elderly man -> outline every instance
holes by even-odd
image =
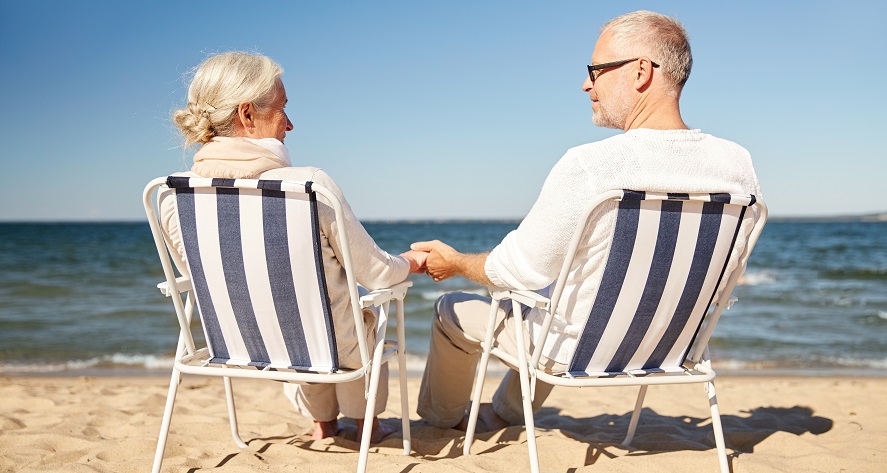
[[[436,282],[459,274],[484,286],[544,290],[555,280],[571,236],[582,212],[597,194],[614,189],[683,192],[719,192],[760,195],[759,185],[748,151],[735,143],[688,128],[680,113],[679,100],[693,63],[687,33],[676,20],[657,13],[640,11],[618,17],[602,27],[582,89],[590,95],[595,125],[625,130],[621,135],[569,149],[549,173],[538,198],[524,221],[488,254],[464,254],[439,241],[414,243],[413,249],[429,252],[426,271]],[[462,428],[491,300],[474,294],[453,293],[442,296],[436,303],[430,351],[420,391],[418,414],[437,427]],[[615,222],[615,202],[591,215],[590,239],[578,247],[577,261],[563,295],[543,351],[542,363],[551,372],[565,372],[589,313],[605,263],[606,242]],[[510,370],[495,393],[492,404],[481,406],[481,421],[488,430],[524,422],[517,372]],[[504,303],[493,342],[514,355],[513,321]],[[739,267],[738,255],[757,216],[750,214],[744,221],[727,271]],[[531,327],[523,326],[529,340],[535,339],[543,314],[530,310],[525,315]],[[533,407],[537,410],[552,388],[538,382]]]

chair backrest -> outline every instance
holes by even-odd
[[[338,370],[336,339],[323,265],[318,217],[317,185],[271,180],[197,178],[170,176],[165,184],[174,191],[178,218],[192,284],[212,363],[329,372]]]
[[[736,278],[724,279],[725,271],[747,208],[756,204],[756,196],[721,194],[661,194],[625,190],[616,192],[617,215],[610,248],[597,293],[568,370],[573,375],[600,375],[606,373],[677,371],[684,362],[718,290],[722,289],[720,301],[726,301]],[[572,265],[574,247],[564,267]],[[749,251],[755,242],[751,241],[743,251]],[[587,230],[578,228],[577,235]]]

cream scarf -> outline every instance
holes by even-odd
[[[273,138],[267,138],[258,140],[238,137],[214,137],[211,141],[203,145],[194,155],[194,164],[190,170],[203,177],[222,178],[253,178],[266,171],[273,169],[291,166],[289,154],[283,143]]]

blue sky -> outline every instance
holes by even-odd
[[[612,136],[616,131],[594,127],[589,99],[579,89],[601,24],[629,10],[650,9],[677,17],[690,31],[695,63],[681,103],[685,121],[692,127],[738,142],[750,150],[773,216],[887,212],[884,190],[887,173],[887,97],[883,85],[887,72],[886,2],[832,1],[655,2],[651,1],[457,1],[217,2],[0,1],[0,90],[4,90],[4,113],[0,115],[4,185],[0,187],[0,220],[142,220],[141,191],[149,179],[189,168],[190,159],[168,117],[186,102],[186,72],[212,53],[233,50],[259,51],[281,63],[290,102],[287,109],[296,128],[286,139],[296,165],[322,166],[338,183],[361,219],[472,218],[520,218],[529,210],[550,168],[570,147]]]

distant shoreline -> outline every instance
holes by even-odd
[[[426,218],[418,219],[404,218],[402,219],[374,219],[360,220],[364,224],[481,224],[485,223],[496,224],[519,224],[523,218]],[[857,222],[868,223],[887,222],[887,212],[861,215],[796,216],[769,216],[768,223],[780,222],[795,223],[824,223]],[[114,225],[147,224],[146,220],[132,220],[0,220],[0,225]]]
[[[822,216],[772,216],[768,218],[768,223],[777,222],[804,223],[818,223],[863,222],[867,223],[874,222],[887,222],[887,213],[874,213],[876,214],[856,215],[844,215]]]

